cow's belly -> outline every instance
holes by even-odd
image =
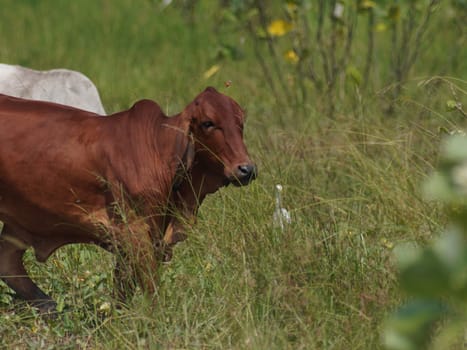
[[[38,261],[44,261],[57,249],[65,244],[78,243],[94,243],[104,247],[108,239],[108,233],[110,229],[110,223],[104,203],[94,203],[94,205],[79,203],[72,205],[63,204],[54,211],[41,207],[29,202],[15,198],[1,197],[0,202],[0,219],[9,229],[2,234],[2,238],[7,240],[21,248],[33,246]]]

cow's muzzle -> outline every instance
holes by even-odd
[[[236,168],[235,172],[230,180],[230,182],[236,186],[242,186],[247,185],[252,181],[256,179],[258,173],[257,168],[255,164],[241,164]]]

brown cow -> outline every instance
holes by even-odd
[[[27,275],[22,263],[22,257],[26,249],[33,246],[37,260],[44,262],[54,251],[65,244],[78,243],[92,243],[114,252],[128,260],[117,259],[116,279],[120,287],[128,282],[122,273],[123,266],[127,266],[148,296],[155,292],[154,273],[163,255],[166,246],[171,246],[182,237],[178,213],[187,218],[193,216],[205,195],[231,183],[244,186],[256,177],[256,166],[250,161],[243,139],[244,114],[235,101],[211,88],[207,88],[179,114],[169,118],[165,116],[157,104],[148,100],[139,101],[130,109],[105,118],[96,118],[96,114],[52,103],[26,100],[0,95],[0,220],[5,223],[0,238],[0,277],[19,295],[44,312],[52,311],[55,307],[53,300],[38,288]]]

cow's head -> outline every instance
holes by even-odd
[[[243,141],[244,113],[240,106],[232,99],[218,92],[213,87],[209,87],[195,98],[195,99],[185,110],[186,116],[190,118],[190,128],[194,143],[195,153],[195,162],[206,168],[209,172],[223,178],[224,184],[232,183],[238,186],[247,185],[257,177],[257,167],[250,159],[245,145]]]

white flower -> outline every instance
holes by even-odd
[[[99,311],[104,312],[109,312],[111,308],[111,303],[109,302],[105,302],[101,304],[99,308]]]

